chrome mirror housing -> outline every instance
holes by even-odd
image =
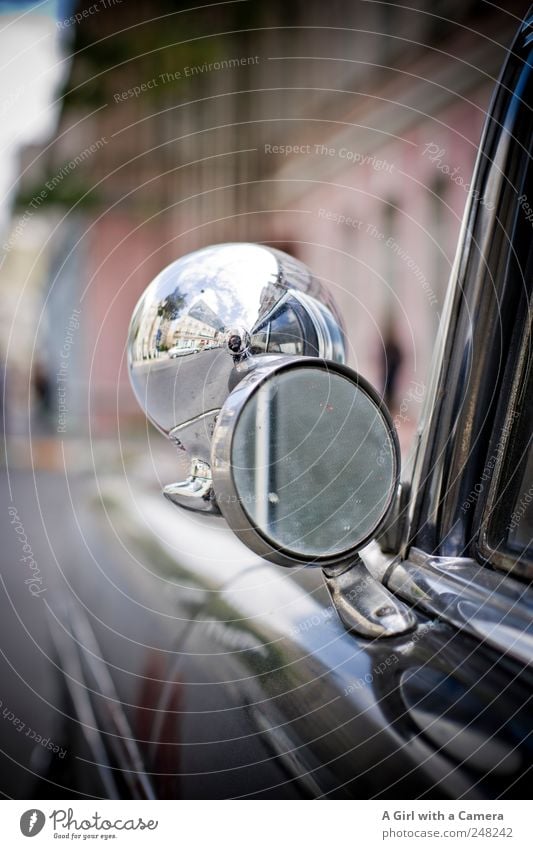
[[[364,379],[346,366],[315,358],[282,357],[257,367],[242,380],[223,405],[215,427],[212,451],[212,465],[214,489],[220,509],[233,531],[253,550],[265,558],[284,566],[310,565],[328,567],[354,561],[358,552],[377,535],[390,514],[399,484],[400,453],[396,433],[389,414],[376,392]]]
[[[212,246],[189,254],[170,264],[148,285],[133,314],[128,339],[128,361],[130,378],[136,398],[150,421],[186,455],[189,473],[184,480],[165,487],[164,494],[180,506],[208,512],[219,512],[212,485],[211,464],[211,445],[218,415],[228,397],[243,378],[261,364],[281,356],[323,358],[340,364],[345,360],[345,346],[342,322],[332,299],[321,284],[302,263],[282,252],[266,246],[242,243],[231,243]]]

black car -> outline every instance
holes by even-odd
[[[533,503],[531,302],[533,271],[533,17],[529,14],[520,27],[497,86],[485,126],[420,424],[413,468],[402,474],[395,428],[380,396],[365,380],[344,365],[344,326],[333,301],[305,266],[280,251],[252,244],[224,244],[187,255],[163,270],[146,291],[133,316],[128,346],[130,375],[137,398],[150,419],[175,445],[181,481],[167,484],[158,505],[130,475],[129,499],[154,530],[149,537],[120,509],[122,495],[104,487],[99,501],[126,543],[144,556],[133,569],[115,562],[116,576],[103,582],[97,569],[49,605],[57,670],[62,682],[62,722],[54,734],[70,754],[43,763],[38,794],[137,798],[522,798],[531,787],[533,660]],[[175,350],[196,351],[195,357],[175,357]],[[158,571],[148,581],[144,562]]]

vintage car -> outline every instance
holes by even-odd
[[[97,569],[65,604],[53,641],[64,680],[65,741],[79,740],[76,758],[55,759],[44,776],[49,786],[88,795],[130,798],[519,798],[530,791],[533,737],[533,561],[532,344],[530,311],[533,273],[533,18],[527,16],[509,53],[485,126],[441,326],[412,469],[401,472],[397,435],[380,395],[345,363],[344,325],[330,296],[302,263],[268,246],[245,244],[215,245],[176,260],[149,285],[133,315],[128,346],[130,376],[137,399],[151,422],[174,444],[176,461],[159,502],[137,485],[134,504],[154,531],[151,538],[121,516],[112,492],[101,496],[122,536],[144,558],[138,569],[117,579],[120,592],[103,589]],[[171,356],[185,345],[199,349],[193,358]],[[150,563],[157,574],[157,585],[144,579]]]

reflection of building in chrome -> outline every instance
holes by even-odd
[[[202,299],[198,299],[194,304],[169,327],[166,340],[170,348],[179,349],[202,349],[218,342],[224,329],[223,325],[218,317]]]
[[[163,308],[156,301],[148,305],[137,328],[132,350],[134,358],[145,360],[176,354],[179,350],[188,351],[200,350],[218,345],[223,337],[224,327],[220,319],[202,298],[198,299],[186,310],[184,300],[176,291],[172,307],[169,299]]]
[[[263,289],[260,296],[261,314],[266,315],[276,303],[279,298],[279,289],[275,283],[268,283]]]
[[[135,339],[133,341],[133,350],[135,358],[144,360],[151,358],[151,350],[153,350],[153,341],[156,337],[159,325],[159,320],[158,307],[156,301],[148,306],[141,322],[138,328]]]

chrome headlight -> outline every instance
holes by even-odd
[[[344,336],[340,319],[332,300],[320,283],[302,263],[275,249],[253,244],[223,244],[206,248],[185,256],[165,268],[146,289],[133,314],[128,341],[128,357],[130,378],[137,400],[151,422],[188,455],[190,467],[189,479],[166,487],[165,494],[177,503],[195,509],[217,511],[210,480],[211,442],[217,416],[228,396],[243,378],[267,355],[316,356],[339,362],[344,362]]]

